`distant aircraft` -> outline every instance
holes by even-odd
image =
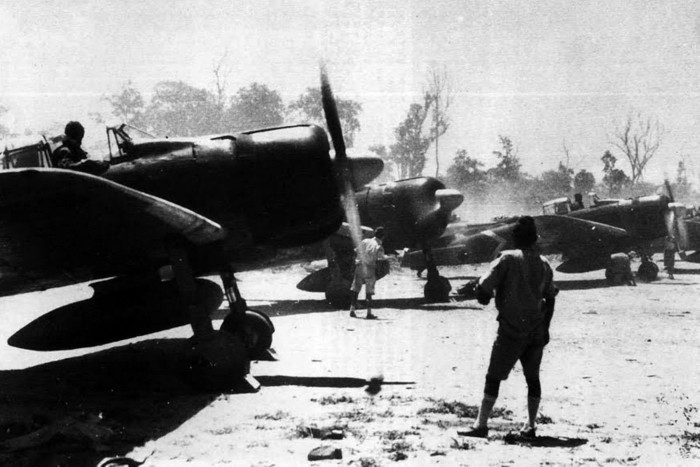
[[[644,280],[654,280],[658,273],[658,267],[651,259],[651,255],[658,250],[660,240],[671,233],[678,239],[682,250],[697,249],[700,245],[700,222],[693,226],[685,217],[685,207],[675,202],[667,184],[668,194],[654,195],[628,199],[616,199],[598,200],[587,208],[571,211],[568,198],[562,198],[543,204],[544,215],[534,217],[540,238],[538,244],[543,254],[562,254],[562,263],[556,268],[559,272],[578,273],[607,268],[611,253],[634,251],[641,256],[642,261],[637,275]],[[513,248],[512,231],[517,217],[497,220],[487,224],[468,225],[463,223],[449,225],[443,236],[432,244],[434,261],[438,264],[461,264],[487,262],[493,260],[501,250]],[[424,267],[420,252],[413,251],[404,255],[403,265],[419,271]]]
[[[454,211],[462,202],[464,196],[456,190],[446,188],[443,183],[433,177],[418,177],[383,184],[376,186],[366,186],[356,193],[361,223],[365,227],[373,229],[381,225],[385,227],[385,237],[383,245],[387,253],[408,248],[418,248],[428,271],[428,280],[424,289],[424,295],[427,301],[434,302],[446,301],[451,288],[448,280],[440,275],[432,258],[430,242],[440,237],[443,233]],[[354,247],[342,230],[331,236],[324,244],[328,266],[307,276],[296,286],[300,289],[311,292],[325,292],[328,301],[337,306],[347,306],[350,299],[349,289],[354,267]]]
[[[347,158],[334,98],[324,69],[321,74],[323,105],[336,158],[331,158],[328,134],[316,125],[296,125],[207,138],[131,140],[125,127],[108,129],[108,135],[116,145],[109,170],[99,177],[74,171],[46,168],[12,168],[24,165],[21,153],[5,153],[6,170],[0,172],[0,297],[103,279],[91,285],[95,292],[91,298],[56,309],[22,328],[9,339],[10,345],[37,350],[55,350],[95,346],[190,323],[192,329],[190,373],[198,380],[229,385],[245,380],[256,386],[248,374],[250,360],[264,354],[271,344],[274,328],[268,316],[248,308],[236,285],[234,272],[259,267],[275,260],[282,249],[317,242],[337,231],[346,217],[353,241],[361,240],[353,184],[365,184],[381,170],[381,160],[372,157],[352,161]],[[220,329],[215,331],[209,314],[218,309],[225,296],[231,308]],[[219,274],[225,290],[215,283],[198,277]]]

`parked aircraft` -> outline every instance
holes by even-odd
[[[418,177],[388,183],[376,186],[366,186],[356,193],[361,222],[363,226],[373,229],[381,225],[385,228],[384,248],[387,253],[408,248],[418,248],[428,271],[424,294],[427,301],[432,302],[447,301],[451,287],[448,280],[440,275],[433,260],[430,242],[440,237],[443,233],[454,210],[463,202],[463,195],[456,190],[446,188],[443,183],[433,177]],[[330,237],[324,244],[328,266],[307,276],[297,285],[299,289],[312,292],[324,292],[330,303],[339,306],[349,305],[350,295],[349,289],[354,267],[354,247],[342,230]]]
[[[12,168],[0,172],[0,297],[95,280],[93,297],[49,312],[20,330],[9,339],[10,345],[37,350],[53,350],[93,346],[187,324],[192,326],[190,370],[194,380],[227,385],[245,380],[256,386],[248,374],[250,359],[259,357],[271,344],[274,327],[266,315],[248,308],[237,287],[234,272],[257,267],[274,258],[280,249],[318,242],[338,230],[345,217],[352,237],[358,242],[360,235],[353,184],[365,184],[381,170],[381,161],[373,157],[351,162],[347,157],[335,103],[325,71],[321,72],[322,101],[336,158],[331,158],[328,135],[316,125],[295,125],[206,138],[144,140],[138,144],[115,129],[110,130],[116,146],[107,171],[99,177],[74,171],[48,168]],[[210,313],[218,309],[225,296],[231,310],[218,331],[213,329]],[[215,283],[199,277],[220,274],[224,291]],[[8,163],[22,161],[9,155]]]
[[[653,280],[658,275],[658,267],[651,259],[651,255],[658,250],[661,241],[666,235],[673,234],[678,240],[682,250],[688,250],[699,244],[693,240],[700,232],[684,218],[685,208],[679,203],[675,203],[669,187],[668,194],[654,195],[628,199],[616,199],[600,200],[587,208],[571,211],[568,198],[557,199],[544,204],[544,215],[534,217],[540,238],[538,244],[543,254],[562,254],[562,262],[556,269],[561,272],[578,273],[607,268],[611,253],[634,251],[641,256],[642,261],[637,275],[646,280]],[[470,225],[462,223],[449,225],[443,236],[432,245],[434,259],[437,264],[460,264],[485,262],[493,260],[501,250],[512,248],[512,232],[517,216],[486,224]],[[425,267],[419,252],[405,253],[403,264],[419,271]]]

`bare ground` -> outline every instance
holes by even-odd
[[[378,285],[377,322],[350,318],[346,312],[329,309],[320,296],[296,290],[294,286],[307,272],[302,266],[242,274],[241,289],[252,307],[270,314],[276,327],[274,345],[280,361],[254,363],[252,370],[264,387],[255,394],[193,393],[180,376],[180,350],[191,331],[185,327],[126,343],[81,352],[37,353],[2,346],[0,381],[0,465],[96,465],[105,458],[124,455],[150,466],[168,466],[421,465],[698,465],[700,461],[700,374],[697,363],[700,359],[700,267],[681,262],[673,282],[662,273],[658,281],[633,287],[606,287],[600,272],[577,275],[554,275],[562,289],[542,367],[543,400],[537,440],[529,443],[512,436],[526,418],[526,387],[519,367],[501,387],[488,441],[460,438],[456,431],[470,425],[480,401],[487,362],[496,327],[494,307],[465,301],[425,306],[421,298],[424,281],[409,271],[396,269]],[[0,299],[3,320],[2,341],[35,316],[89,293],[84,286]],[[322,444],[342,449],[341,460],[307,461],[308,452]],[[454,287],[479,274],[484,267],[444,268]],[[367,379],[382,374],[385,384],[374,397],[365,391]],[[341,439],[318,439],[333,428]]]

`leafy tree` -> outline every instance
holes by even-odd
[[[426,160],[426,153],[432,141],[431,136],[425,134],[423,130],[426,119],[428,117],[431,98],[426,94],[424,101],[424,105],[418,104],[411,104],[408,114],[402,123],[394,130],[396,138],[396,143],[391,146],[390,153],[390,160],[395,163],[398,170],[399,178],[407,178],[420,176],[424,168]]]
[[[325,117],[322,104],[321,92],[320,88],[307,88],[304,94],[300,95],[298,99],[289,104],[288,109],[290,116],[295,119],[301,118],[311,123],[315,123],[326,128]],[[342,99],[335,96],[335,101],[345,140],[346,147],[353,147],[355,133],[360,129],[360,124],[358,116],[362,109],[361,104],[352,100]]]
[[[542,189],[545,193],[546,198],[550,199],[568,194],[571,190],[573,177],[573,170],[566,167],[560,162],[557,170],[551,170],[543,172],[541,176],[542,184]]]
[[[247,87],[239,89],[235,96],[231,98],[230,106],[226,111],[225,120],[225,125],[232,129],[255,129],[267,127],[278,126],[282,124],[284,120],[285,107],[280,94],[276,91],[270,90],[265,84],[253,83]]]
[[[451,166],[447,168],[447,180],[449,185],[466,191],[479,191],[483,186],[486,179],[486,173],[482,168],[484,164],[479,160],[469,157],[466,150],[460,148],[457,152]]]
[[[509,137],[499,135],[499,139],[502,147],[502,151],[494,151],[493,153],[498,158],[498,162],[495,168],[489,169],[489,175],[497,181],[517,181],[522,175],[520,171],[521,167],[521,163],[517,151]]]
[[[618,196],[623,188],[633,183],[632,180],[625,174],[623,170],[615,168],[615,166],[617,159],[612,155],[610,151],[606,151],[601,159],[604,165],[603,173],[604,171],[603,183],[607,188],[610,196]]]
[[[112,105],[112,114],[123,122],[139,128],[145,126],[145,103],[141,94],[133,85],[131,81],[129,81],[123,85],[120,93],[104,98]]]
[[[582,168],[574,177],[573,182],[573,187],[575,192],[582,193],[588,193],[592,190],[596,183],[594,175]]]
[[[221,110],[216,104],[215,96],[207,90],[195,88],[181,81],[165,81],[156,84],[151,102],[146,111],[146,121],[154,133],[163,135],[194,136],[215,133],[221,131]]]

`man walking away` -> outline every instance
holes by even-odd
[[[668,275],[668,278],[672,280],[674,279],[675,260],[675,254],[678,249],[678,245],[676,240],[674,236],[665,236],[664,245],[664,267]]]
[[[520,359],[528,388],[528,422],[521,431],[522,436],[535,438],[536,430],[535,423],[541,396],[539,373],[544,346],[549,342],[549,327],[554,309],[555,297],[558,291],[554,285],[552,269],[546,259],[540,256],[534,248],[538,236],[533,217],[526,216],[519,219],[513,233],[513,238],[516,249],[503,251],[499,257],[491,263],[489,271],[480,278],[476,287],[477,300],[484,305],[488,304],[494,295],[499,324],[497,336],[493,345],[485,383],[484,394],[477,418],[471,430],[457,433],[461,435],[486,438],[488,434],[487,422],[498,396],[501,381],[505,380],[516,363]]]
[[[375,290],[377,261],[386,259],[382,243],[384,236],[384,227],[376,227],[374,237],[362,240],[356,251],[354,278],[351,287],[352,296],[350,310],[350,317],[356,317],[356,311],[358,297],[363,285],[365,286],[365,290],[367,305],[367,312],[366,319],[376,319],[377,317],[372,312],[372,297]]]

